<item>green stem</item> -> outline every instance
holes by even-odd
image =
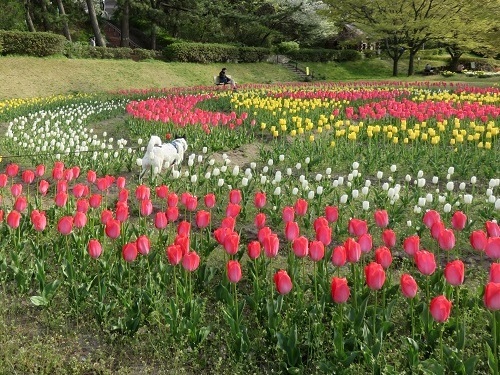
[[[496,311],[492,311],[492,326],[493,346],[494,356],[496,363],[494,364],[495,368],[493,369],[494,371],[494,375],[498,375],[499,373],[499,366],[500,360],[498,357],[498,343],[497,338],[498,340],[497,333],[497,315]]]

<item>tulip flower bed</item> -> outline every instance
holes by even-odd
[[[111,99],[102,104],[91,98],[11,117],[2,147],[25,156],[26,168],[10,161],[0,175],[0,277],[5,293],[26,298],[48,316],[64,309],[79,324],[87,323],[107,335],[130,338],[147,336],[161,358],[172,352],[197,352],[198,358],[190,361],[192,371],[235,372],[344,373],[495,373],[500,371],[500,197],[499,145],[500,97],[499,89],[366,83],[361,87],[354,84],[291,85],[286,87],[246,87],[237,93],[205,90],[144,95],[144,99]],[[151,134],[172,135],[186,133],[191,151],[181,168],[138,183],[135,159],[142,156],[145,142]],[[130,115],[120,141],[89,131],[96,123],[123,113],[124,107]],[[216,357],[228,364],[226,369],[215,368]],[[253,154],[242,158],[234,148]]]

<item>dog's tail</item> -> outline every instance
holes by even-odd
[[[153,152],[155,146],[161,146],[162,144],[162,143],[161,139],[157,136],[152,136],[148,144],[147,149],[148,152]]]

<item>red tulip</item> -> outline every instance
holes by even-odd
[[[89,203],[88,199],[81,198],[83,199],[79,199],[76,204],[77,206],[77,211],[85,213],[87,213],[88,210],[90,206],[89,207]]]
[[[486,285],[483,299],[485,307],[488,309],[492,311],[496,311],[500,310],[500,283],[490,282]]]
[[[440,323],[447,321],[450,315],[452,306],[452,302],[447,299],[444,295],[442,295],[432,299],[429,307],[431,314],[436,321]]]
[[[459,230],[460,231],[464,229],[466,225],[467,221],[467,216],[461,211],[456,211],[453,215],[451,221],[452,226],[455,230]]]
[[[58,180],[56,184],[56,191],[57,193],[62,192],[68,193],[68,184],[67,180],[61,179],[63,180]]]
[[[442,231],[446,230],[444,223],[440,221],[438,221],[433,224],[431,228],[431,237],[438,241],[441,234]]]
[[[76,180],[80,175],[80,168],[78,166],[74,166],[72,169],[73,176]]]
[[[292,222],[287,222],[285,225],[285,236],[287,241],[294,241],[299,235],[299,227],[297,222],[291,221]]]
[[[64,164],[61,162],[55,162],[52,171],[52,178],[56,180],[61,180],[64,176]]]
[[[346,278],[342,278],[334,277],[332,278],[331,287],[331,295],[334,302],[339,304],[341,303],[345,303],[348,299],[350,295],[350,289],[348,285],[347,280]]]
[[[204,198],[204,203],[207,208],[209,208],[209,209],[214,207],[216,203],[216,199],[215,194],[211,193],[207,194],[206,194]]]
[[[3,222],[4,218],[4,211],[2,210],[0,210],[0,223]]]
[[[44,175],[45,173],[45,166],[42,164],[38,165],[35,169],[35,173],[37,177],[40,177]]]
[[[267,226],[260,229],[259,230],[257,235],[258,239],[261,244],[263,243],[266,237],[272,234],[272,230],[268,227]]]
[[[77,211],[74,216],[74,226],[77,228],[84,228],[87,222],[87,217],[85,213]]]
[[[285,270],[280,270],[275,273],[274,278],[275,285],[277,290],[279,294],[284,295],[289,293],[292,289],[293,285],[290,277]]]
[[[323,227],[328,227],[329,225],[329,223],[325,216],[320,216],[315,219],[313,223],[314,230],[317,232],[320,227],[325,226]]]
[[[57,229],[60,234],[64,235],[68,235],[71,233],[73,226],[73,217],[69,216],[63,216],[58,222]]]
[[[112,239],[117,239],[120,235],[120,222],[117,220],[113,219],[109,219],[105,224],[105,232],[108,237]]]
[[[88,194],[88,188],[86,185],[82,184],[78,184],[74,185],[72,190],[73,192],[73,196],[77,198],[80,198],[87,194]]]
[[[110,181],[108,178],[104,177],[100,178],[98,178],[96,182],[96,185],[99,191],[104,191],[108,189],[110,185],[109,183]]]
[[[329,223],[332,223],[337,221],[339,216],[338,207],[334,206],[326,206],[325,209],[325,216]]]
[[[282,211],[282,218],[285,223],[287,222],[294,221],[295,212],[293,207],[287,206],[285,206]]]
[[[308,207],[308,203],[305,199],[299,198],[295,203],[294,207],[295,213],[299,216],[304,216],[307,212]]]
[[[174,244],[180,246],[184,254],[188,253],[190,249],[190,238],[184,235],[177,235],[175,239],[174,240]]]
[[[358,236],[358,237],[362,235],[367,233],[368,229],[366,221],[358,219],[352,218],[354,219],[350,219],[348,226],[348,230],[351,235]]]
[[[239,248],[240,237],[239,237],[238,233],[234,232],[231,232],[226,235],[224,239],[224,248],[226,252],[230,255],[234,255],[238,252]]]
[[[345,265],[347,259],[346,250],[344,246],[338,246],[333,249],[333,250],[331,258],[332,264],[337,267],[341,267]]]
[[[469,239],[470,243],[473,248],[474,249],[480,251],[484,251],[486,247],[488,239],[486,233],[481,230],[477,230],[472,232]]]
[[[220,227],[215,230],[214,231],[214,236],[217,242],[221,245],[225,244],[224,243],[225,237],[230,233],[232,233],[232,230],[226,227]]]
[[[229,201],[234,204],[238,204],[237,205],[241,202],[242,198],[242,194],[240,190],[234,189],[230,191],[229,196]]]
[[[171,206],[167,207],[166,214],[168,221],[173,222],[177,220],[179,216],[179,211],[177,206],[175,206],[169,207]]]
[[[308,255],[308,251],[309,243],[308,239],[304,236],[300,236],[293,240],[292,247],[294,253],[296,257],[302,258]]]
[[[219,226],[228,228],[232,231],[234,231],[235,226],[236,222],[235,218],[231,217],[226,217],[222,219],[221,224],[221,225]]]
[[[415,280],[411,275],[407,274],[403,274],[401,277],[400,281],[400,285],[402,293],[406,298],[413,298],[415,297],[418,290],[418,286]]]
[[[433,224],[437,222],[440,222],[441,220],[440,216],[438,212],[434,210],[430,210],[426,212],[423,217],[423,222],[426,227],[430,229],[431,227],[432,229]]]
[[[198,202],[197,197],[192,195],[188,195],[190,196],[187,198],[185,206],[188,211],[192,212],[196,210]]]
[[[67,181],[69,181],[73,180],[74,176],[73,173],[73,169],[71,168],[63,171],[63,179]]]
[[[446,250],[450,250],[454,248],[455,244],[455,236],[453,230],[449,229],[446,229],[442,230],[438,238],[438,242],[441,249]]]
[[[27,184],[31,184],[34,180],[35,176],[35,174],[33,171],[29,170],[25,170],[22,174],[22,178],[23,182]]]
[[[254,224],[258,230],[264,227],[266,223],[266,215],[263,213],[258,213],[255,217],[254,222]]]
[[[129,190],[125,189],[121,189],[118,194],[118,201],[123,202],[127,202],[128,200],[129,194]]]
[[[386,210],[376,210],[374,213],[374,218],[375,222],[378,227],[383,228],[387,227],[389,220],[388,214]]]
[[[13,197],[17,197],[21,195],[22,194],[23,186],[20,184],[13,184],[11,188],[11,193]]]
[[[232,217],[234,218],[238,216],[241,210],[241,206],[230,202],[227,206],[226,209],[226,217]]]
[[[191,272],[196,270],[198,267],[200,262],[200,258],[199,256],[196,252],[192,251],[185,254],[184,255],[182,261],[182,265],[184,269]]]
[[[140,214],[143,216],[148,216],[152,214],[153,210],[153,206],[151,200],[147,199],[140,201]]]
[[[375,258],[376,262],[380,264],[385,269],[386,269],[391,265],[392,261],[392,255],[390,249],[384,246],[377,248],[375,252]]]
[[[492,263],[490,267],[489,276],[489,282],[500,283],[500,263]]]
[[[87,251],[88,249],[88,253],[91,258],[95,259],[99,258],[102,253],[102,246],[100,242],[96,239],[91,239],[88,244]]]
[[[261,251],[261,246],[260,242],[256,241],[251,241],[247,246],[247,252],[249,257],[253,260],[257,259],[260,255]]]
[[[33,210],[30,215],[33,226],[36,231],[43,231],[45,228],[47,223],[47,219],[44,212],[40,212],[37,210]]]
[[[358,242],[359,243],[361,251],[364,253],[366,253],[370,251],[372,249],[373,245],[372,237],[370,234],[366,233],[358,237],[357,243]]]
[[[359,261],[361,254],[361,248],[359,244],[352,238],[347,238],[343,245],[346,251],[346,257],[348,262],[351,263],[355,263]]]
[[[100,205],[102,200],[102,196],[99,194],[94,194],[90,197],[89,201],[90,207],[94,208],[98,208]]]
[[[14,229],[18,228],[20,224],[21,215],[18,211],[14,210],[12,210],[7,216],[7,222],[8,226]]]
[[[420,240],[419,236],[415,235],[408,237],[404,240],[403,244],[403,248],[406,253],[411,256],[414,256],[416,253],[420,248]]]
[[[262,244],[264,248],[265,254],[267,257],[272,258],[276,257],[278,253],[279,247],[279,240],[276,234],[272,234],[267,236],[264,240]]]
[[[444,271],[444,275],[446,280],[450,285],[457,286],[463,284],[464,281],[465,267],[464,263],[460,260],[456,260],[448,263],[445,267]]]
[[[385,245],[386,246],[389,248],[391,248],[395,246],[396,242],[396,236],[395,232],[391,229],[385,229],[382,234],[382,238]]]
[[[126,184],[126,180],[125,177],[121,176],[117,178],[116,183],[117,186],[119,190],[124,189]]]
[[[177,229],[177,234],[180,235],[190,236],[191,223],[187,221],[182,221],[178,224]]]
[[[198,228],[207,228],[210,223],[210,216],[211,218],[210,212],[202,210],[201,210],[197,212],[196,215],[195,221]]]
[[[25,210],[26,210],[28,204],[27,201],[26,197],[22,196],[18,196],[14,204],[14,209],[20,212],[22,212]]]
[[[45,180],[40,180],[38,190],[39,188],[40,195],[41,193],[44,197],[45,196],[49,188],[49,183]]]
[[[138,237],[136,241],[136,246],[139,253],[143,255],[148,255],[150,250],[151,246],[149,238],[145,235],[142,235]]]
[[[102,224],[106,224],[110,219],[113,219],[113,214],[111,210],[103,210],[101,213],[101,215],[100,220]]]
[[[488,234],[489,237],[500,237],[500,227],[497,222],[491,221],[487,221],[485,224],[486,230]]]
[[[118,202],[116,208],[115,213],[116,219],[122,223],[126,221],[128,219],[129,215],[129,209],[127,204],[122,202]]]
[[[141,201],[150,199],[150,190],[147,186],[143,185],[138,185],[135,192],[136,198],[137,200]]]
[[[424,250],[420,250],[415,253],[414,259],[418,269],[421,273],[427,276],[433,274],[436,268],[436,264],[434,254]]]
[[[16,164],[13,163],[6,166],[6,173],[9,177],[13,177],[17,175],[19,171],[19,166]]]
[[[310,241],[309,246],[309,256],[312,260],[316,262],[322,260],[325,254],[325,251],[324,244],[320,241]]]
[[[55,202],[56,206],[60,207],[64,207],[66,205],[68,197],[68,194],[65,192],[60,192],[56,194],[55,198]]]
[[[167,247],[166,251],[169,263],[174,266],[180,263],[182,259],[183,255],[183,251],[179,245],[171,245]]]
[[[0,188],[2,188],[6,187],[8,179],[6,174],[0,174]]]
[[[181,200],[180,198],[181,204],[186,205],[188,200],[192,195],[188,192],[185,192],[181,194]]]
[[[491,258],[496,260],[500,259],[500,237],[489,237],[488,240],[485,250],[487,256]]]
[[[166,199],[169,191],[169,189],[166,185],[162,185],[157,187],[156,187],[155,191],[158,198],[162,199]]]
[[[254,196],[254,204],[257,209],[262,209],[266,204],[266,199],[267,201],[266,194],[262,192],[256,192]]]
[[[90,169],[87,173],[87,181],[90,183],[94,183],[96,181],[97,175],[95,171],[91,170]]]
[[[229,260],[227,264],[227,274],[228,280],[232,283],[237,283],[241,280],[242,276],[242,272],[240,263],[238,261],[234,260]]]
[[[137,247],[135,242],[131,242],[124,245],[123,244],[122,251],[122,256],[125,261],[130,263],[136,260],[138,253]]]
[[[326,226],[320,226],[316,231],[316,240],[320,241],[326,246],[330,245],[330,244],[332,240],[332,230],[330,227]]]
[[[364,270],[365,274],[366,283],[370,289],[374,290],[378,290],[382,288],[385,281],[386,276],[383,267],[379,264],[375,262],[372,262],[366,266]]]
[[[174,207],[178,205],[178,198],[177,194],[173,193],[169,193],[167,197],[167,203],[168,207]]]

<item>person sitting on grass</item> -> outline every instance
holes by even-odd
[[[424,69],[425,73],[432,73],[430,74],[434,73],[434,68],[428,63],[427,63]]]
[[[230,84],[233,90],[236,90],[236,85],[233,79],[226,75],[226,68],[222,68],[221,72],[219,74],[219,83],[222,84]]]

